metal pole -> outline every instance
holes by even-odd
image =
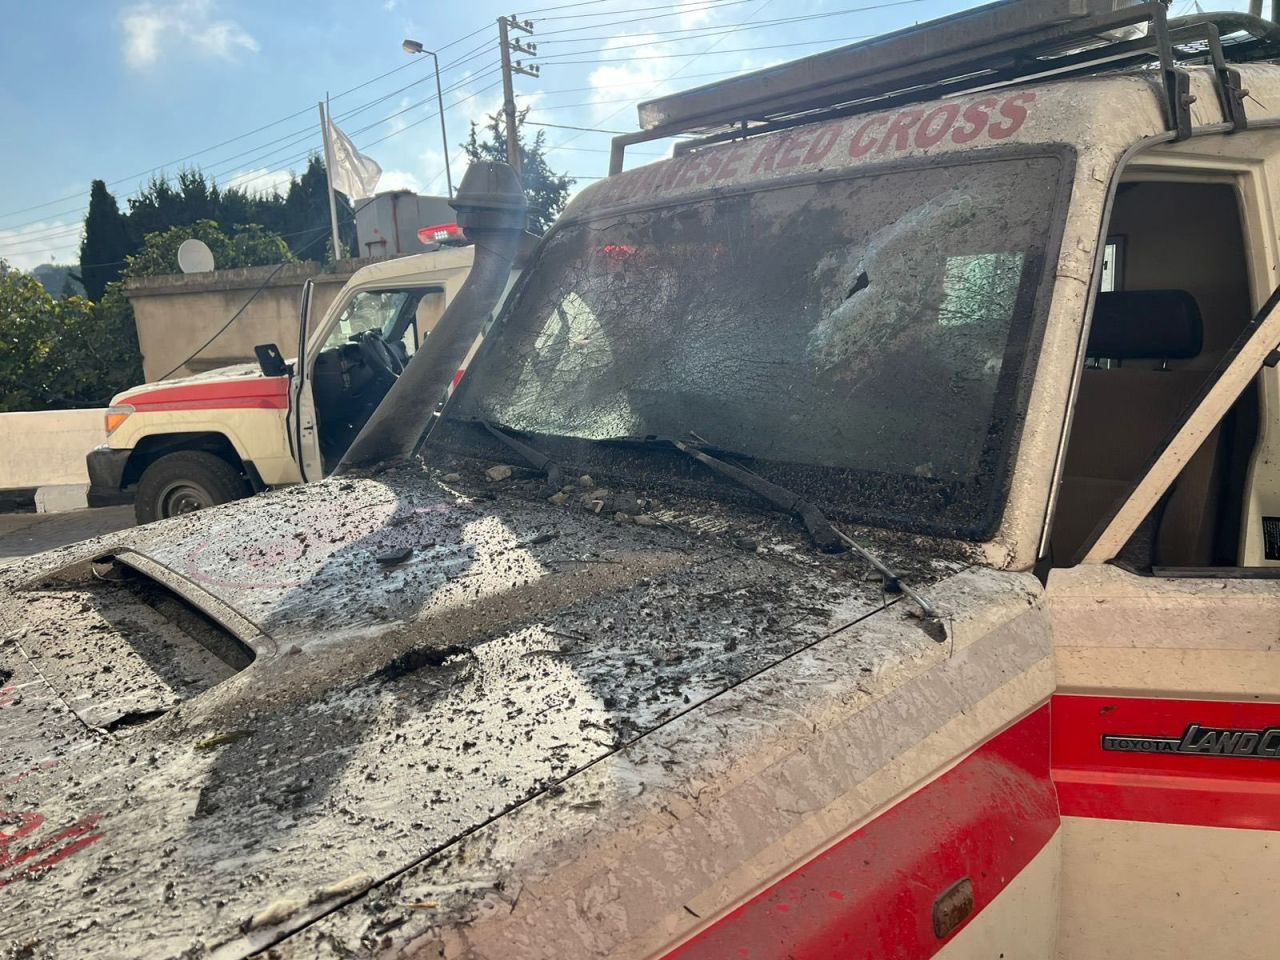
[[[434,60],[437,91],[438,110],[440,123],[448,195],[451,199],[454,195],[451,177],[448,140],[446,129],[445,110],[442,95],[439,64],[436,53],[429,51]]]
[[[518,176],[522,174],[517,130],[508,29],[508,20],[501,16],[498,20],[500,39],[504,100],[503,111],[505,115],[508,162]]]
[[[1250,0],[1248,13],[1253,16],[1260,17],[1262,16],[1262,0]]]
[[[338,223],[336,201],[333,183],[334,158],[330,136],[328,112],[328,93],[325,100],[319,104],[325,159],[327,190],[329,203],[334,263],[343,259]]]

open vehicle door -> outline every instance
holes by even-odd
[[[315,281],[307,279],[303,286],[300,308],[298,343],[290,387],[287,431],[292,452],[304,482],[320,478],[323,472],[315,455],[317,447],[315,439],[316,428],[313,404],[302,403],[306,384],[306,348],[310,330],[309,322]]]

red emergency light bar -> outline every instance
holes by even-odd
[[[457,223],[423,227],[418,232],[419,241],[425,244],[464,244],[468,242],[462,229]]]

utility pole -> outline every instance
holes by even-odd
[[[539,76],[539,66],[534,64],[525,65],[520,59],[512,63],[511,52],[536,57],[536,44],[524,44],[519,40],[511,41],[509,31],[513,30],[533,34],[533,24],[531,20],[519,21],[513,16],[498,18],[502,66],[504,98],[503,109],[505,119],[508,161],[519,177],[522,173],[516,119],[516,111],[513,87],[513,73],[533,77]]]

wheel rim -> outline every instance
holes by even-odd
[[[183,480],[171,483],[162,490],[158,498],[158,516],[164,518],[194,512],[214,505],[214,498],[206,489],[193,481]]]

